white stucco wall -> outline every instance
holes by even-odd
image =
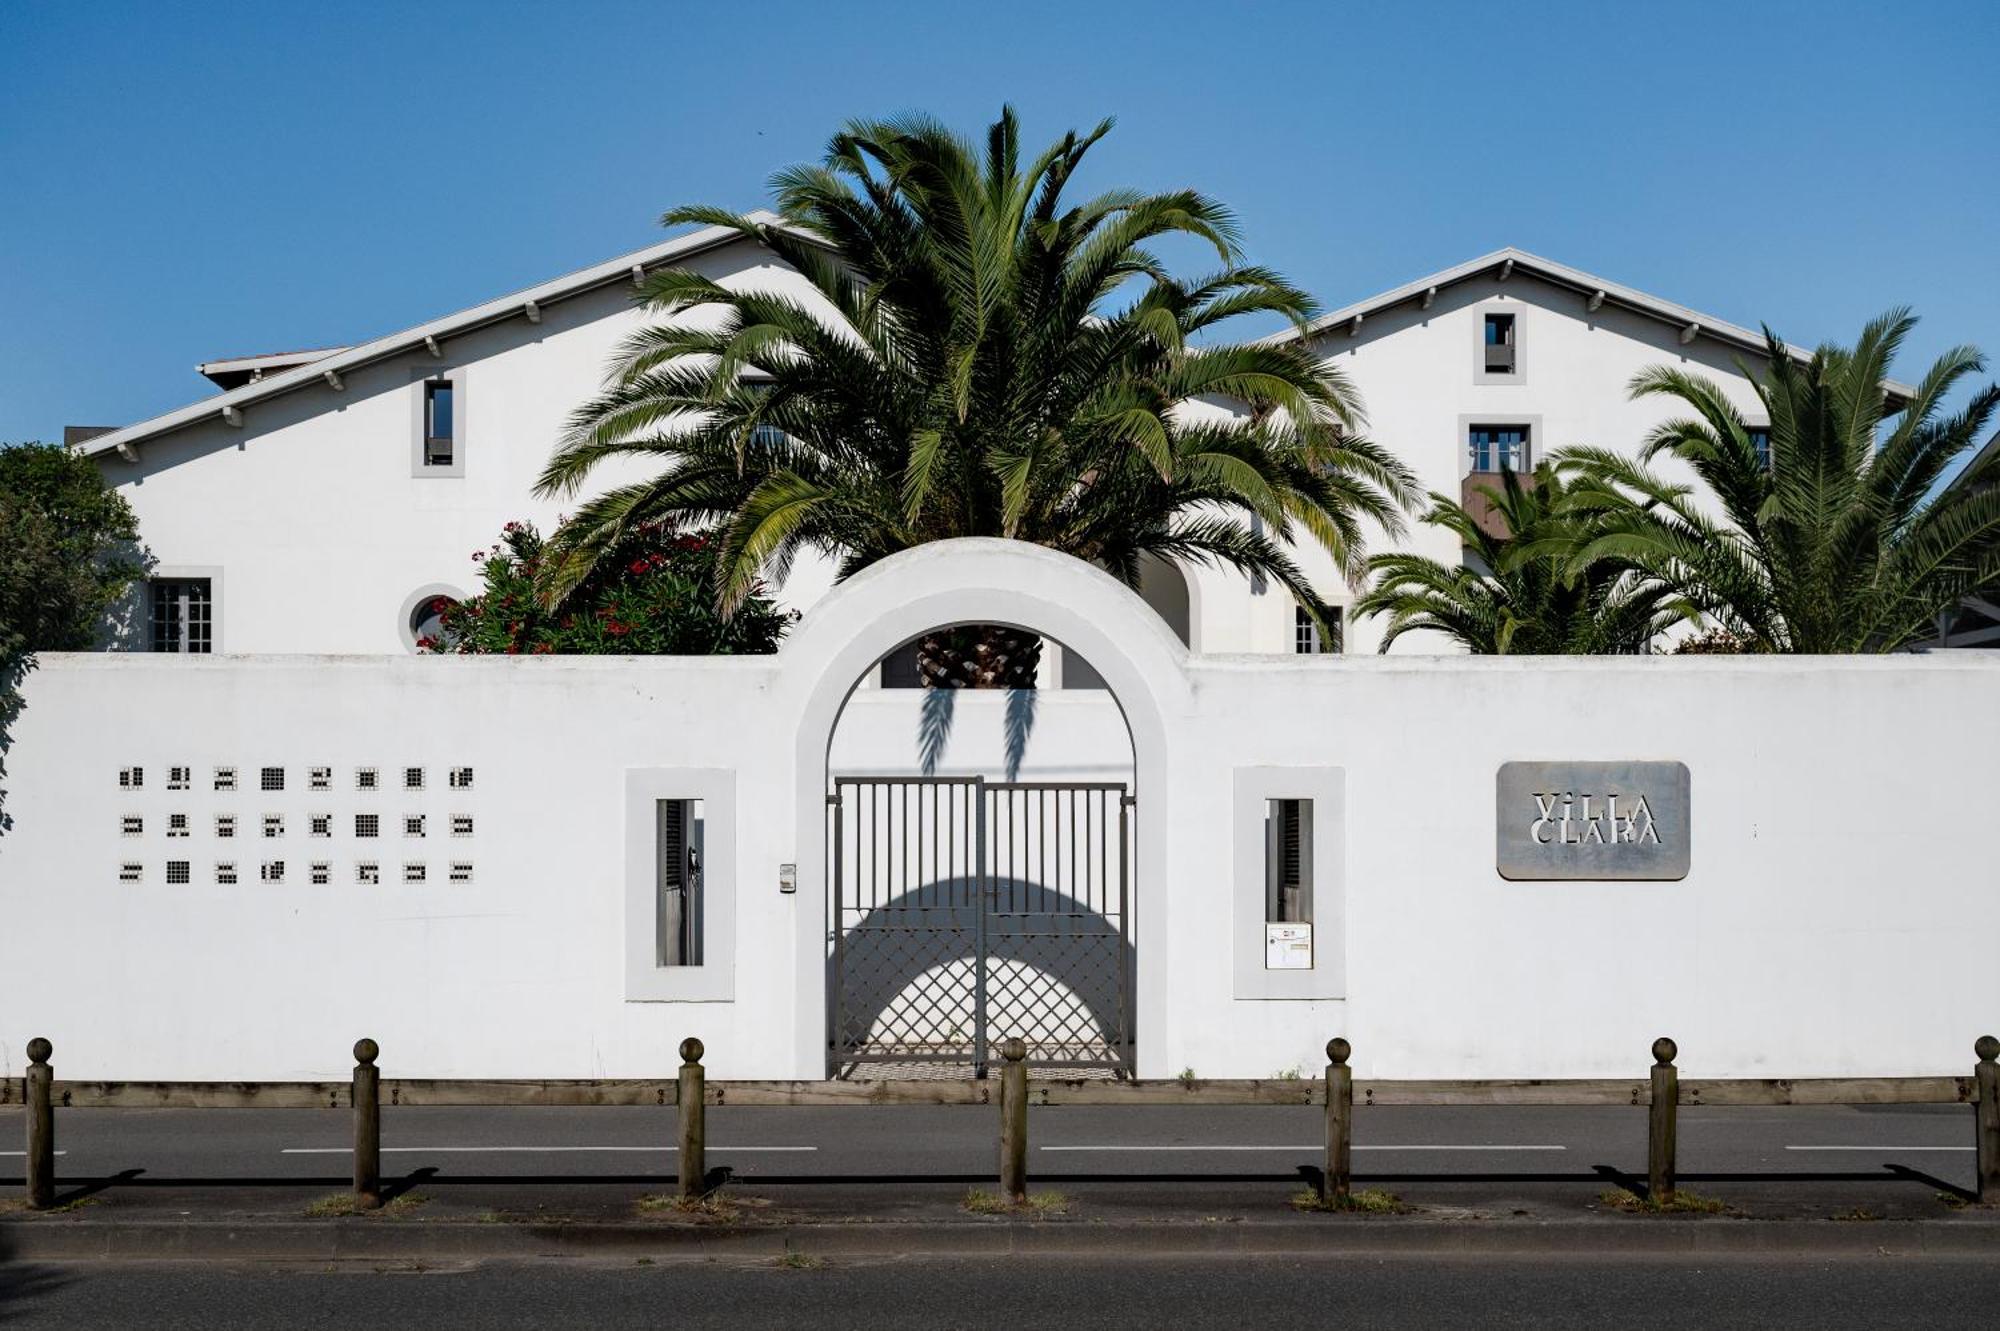
[[[547,533],[575,500],[535,500],[531,492],[570,411],[596,391],[617,342],[650,320],[632,307],[630,287],[617,285],[545,306],[540,324],[518,317],[442,343],[442,360],[422,350],[345,376],[340,392],[320,383],[247,408],[241,428],[212,421],[139,444],[135,464],[105,455],[102,469],[136,509],[145,543],[165,570],[218,570],[217,650],[232,652],[400,652],[405,609],[419,589],[477,590],[475,554],[488,548],[508,520],[529,519]],[[1352,379],[1368,413],[1368,434],[1416,470],[1422,489],[1457,496],[1465,464],[1465,423],[1533,423],[1537,455],[1567,444],[1590,443],[1636,452],[1648,429],[1673,413],[1671,403],[1627,399],[1630,377],[1652,363],[1679,363],[1717,377],[1747,411],[1756,399],[1728,353],[1709,337],[1681,346],[1673,327],[1611,305],[1589,313],[1584,297],[1520,272],[1503,282],[1488,276],[1443,289],[1429,311],[1412,302],[1370,317],[1354,337],[1339,329],[1316,338],[1313,347]],[[1184,639],[1202,651],[1292,652],[1294,603],[1279,586],[1255,593],[1248,580],[1225,568],[1189,568]],[[446,369],[458,376],[463,476],[411,476],[419,378]],[[805,291],[803,282],[760,247],[742,241],[686,261],[724,283]],[[1477,374],[1480,315],[1491,307],[1515,312],[1524,372],[1516,383]],[[832,583],[830,565],[805,556],[777,594],[791,608],[812,606]],[[1315,544],[1296,552],[1322,596],[1346,606],[1358,595]],[[1443,560],[1459,558],[1455,539],[1414,522],[1405,544]],[[1380,620],[1348,624],[1348,651],[1373,652],[1380,640]],[[640,472],[610,465],[590,480],[590,492],[630,479]],[[1397,651],[1432,654],[1450,647],[1422,633],[1404,639]]]
[[[16,827],[0,839],[0,909],[10,948],[0,979],[0,1071],[16,1072],[27,1037],[49,1035],[69,1077],[274,1078],[339,1075],[356,1036],[374,1035],[401,1076],[660,1076],[681,1036],[703,1037],[714,1076],[820,1076],[824,1055],[824,798],[828,732],[861,668],[920,624],[966,618],[1026,623],[1084,651],[1111,684],[1135,751],[1139,1071],[1247,1077],[1316,1066],[1326,1037],[1348,1035],[1362,1076],[1426,1077],[1634,1075],[1653,1036],[1676,1037],[1688,1076],[1957,1074],[2000,1005],[2000,982],[1977,954],[2000,920],[1982,829],[2000,791],[2000,660],[1975,654],[1869,659],[1519,659],[1191,656],[1136,597],[1075,560],[1007,542],[950,542],[885,561],[826,598],[777,657],[726,660],[49,657],[30,679],[6,779]],[[728,1002],[630,1002],[627,969],[627,773],[664,767],[731,774],[738,813],[730,837],[735,923]],[[1692,870],[1678,883],[1508,883],[1494,869],[1494,774],[1502,761],[1677,759],[1693,772]],[[1242,998],[1232,965],[1237,872],[1230,807],[1242,770],[1300,768],[1342,795],[1344,833],[1317,846],[1338,860],[1340,989],[1314,998]],[[911,763],[909,701],[878,696],[848,703],[832,764]],[[1037,729],[1035,759],[1055,769],[1116,747],[1106,699],[1051,702]],[[441,844],[386,835],[366,852],[343,828],[352,812],[475,814],[474,837]],[[212,812],[238,812],[239,886],[214,886]],[[427,768],[424,794],[355,792],[354,766]],[[265,812],[286,814],[284,885],[256,882]],[[403,859],[475,861],[472,884],[399,882]],[[301,820],[322,807],[340,820],[330,842],[307,840]],[[187,841],[164,841],[159,822],[175,809],[194,815]],[[350,866],[364,852],[383,863],[382,884],[357,886]],[[320,844],[336,875],[322,888],[302,876]],[[214,764],[239,767],[237,794],[209,790]],[[160,864],[185,854],[195,881],[169,887]],[[163,789],[170,763],[194,767],[193,792]],[[262,765],[287,767],[285,793],[256,790]],[[443,789],[443,770],[473,765],[472,792]],[[331,792],[300,789],[314,764],[335,768]],[[981,699],[959,760],[981,758]],[[145,765],[142,791],[119,790],[120,767]],[[800,865],[799,893],[779,892],[779,863]],[[143,884],[116,881],[125,859],[145,862]],[[126,812],[147,820],[139,839],[119,836]]]
[[[1636,456],[1652,428],[1687,411],[1667,398],[1630,399],[1628,385],[1636,373],[1664,363],[1713,378],[1752,423],[1765,423],[1753,386],[1739,371],[1737,353],[1704,336],[1682,346],[1675,327],[1612,304],[1588,312],[1586,297],[1519,271],[1504,281],[1488,274],[1441,290],[1428,311],[1414,301],[1368,317],[1353,336],[1343,327],[1316,336],[1311,346],[1358,389],[1368,416],[1364,432],[1414,469],[1421,490],[1457,499],[1468,466],[1466,441],[1468,424],[1532,424],[1531,460],[1542,460],[1559,448],[1588,444]],[[1203,640],[1216,650],[1291,651],[1294,604],[1281,588],[1253,596],[1246,579],[1224,570],[1200,570]],[[1482,320],[1487,311],[1514,313],[1523,372],[1511,383],[1480,373]],[[1297,557],[1321,594],[1334,604],[1351,605],[1357,595],[1317,544],[1297,546]],[[1403,547],[1449,563],[1461,557],[1456,536],[1412,520]],[[1385,620],[1348,621],[1349,652],[1376,652]],[[1435,654],[1453,650],[1435,634],[1413,634],[1396,644],[1396,653]],[[1686,466],[1667,459],[1655,465],[1663,475],[1691,481]]]

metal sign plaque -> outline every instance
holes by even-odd
[[[1498,769],[1496,869],[1509,880],[1678,880],[1686,877],[1690,862],[1690,773],[1680,762],[1507,762]]]

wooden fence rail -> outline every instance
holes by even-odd
[[[1006,1041],[998,1078],[930,1081],[706,1081],[701,1040],[682,1041],[682,1065],[675,1079],[487,1080],[382,1078],[374,1040],[356,1043],[354,1073],[347,1082],[205,1082],[59,1081],[54,1078],[49,1040],[30,1040],[26,1075],[0,1081],[0,1106],[26,1105],[26,1191],[29,1208],[46,1208],[54,1195],[54,1111],[58,1108],[321,1108],[354,1112],[354,1189],[367,1205],[379,1200],[380,1108],[416,1106],[498,1107],[615,1105],[696,1108],[679,1116],[680,1190],[691,1197],[705,1187],[705,1113],[708,1106],[999,1106],[1002,1190],[1017,1197],[1026,1191],[1028,1107],[1200,1105],[1324,1106],[1327,1131],[1320,1189],[1329,1202],[1346,1197],[1349,1188],[1352,1112],[1355,1105],[1624,1106],[1648,1108],[1648,1180],[1654,1196],[1665,1198],[1674,1191],[1678,1107],[1963,1103],[1974,1107],[1977,1196],[1982,1203],[2000,1201],[2000,1041],[1984,1035],[1974,1045],[1977,1062],[1970,1077],[1946,1077],[1681,1080],[1673,1063],[1679,1051],[1671,1039],[1656,1040],[1648,1078],[1467,1081],[1357,1081],[1352,1077],[1347,1040],[1329,1040],[1325,1078],[1301,1079],[1124,1081],[1027,1079],[1020,1041]]]

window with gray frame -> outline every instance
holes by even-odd
[[[702,845],[703,837],[702,800],[669,799],[656,801],[657,963],[661,966],[699,966],[703,964],[704,904],[702,888]]]
[[[1515,425],[1472,425],[1468,433],[1468,452],[1471,471],[1477,473],[1496,473],[1507,469],[1521,474],[1531,469],[1530,429],[1526,424]]]
[[[1295,611],[1295,633],[1294,648],[1295,654],[1337,654],[1344,651],[1344,613],[1342,607],[1332,607],[1331,635],[1323,633],[1320,626],[1303,606],[1296,606]]]
[[[1511,313],[1488,312],[1484,315],[1483,338],[1483,370],[1490,374],[1513,374],[1516,368],[1516,316]]]
[[[210,653],[213,649],[213,610],[212,581],[207,578],[166,578],[151,581],[151,649],[156,652],[189,653]]]
[[[426,467],[452,467],[456,461],[455,400],[455,386],[449,378],[434,378],[423,381],[423,419],[424,425],[423,462]]]

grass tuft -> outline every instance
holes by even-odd
[[[1883,1216],[1865,1207],[1858,1206],[1848,1211],[1834,1214],[1831,1219],[1837,1221],[1868,1222],[1882,1220]]]
[[[788,1248],[774,1263],[778,1268],[789,1270],[819,1270],[825,1268],[828,1262],[823,1257]]]
[[[742,1207],[759,1203],[725,1197],[719,1190],[694,1198],[684,1198],[676,1194],[651,1194],[637,1199],[636,1208],[641,1214],[676,1217],[703,1224],[732,1224],[742,1219]]]
[[[1397,1196],[1381,1189],[1364,1189],[1353,1191],[1343,1197],[1322,1198],[1317,1189],[1304,1189],[1291,1196],[1292,1207],[1303,1212],[1356,1213],[1367,1214],[1395,1214],[1411,1209]]]
[[[972,1188],[960,1202],[963,1209],[973,1214],[986,1215],[1024,1215],[1040,1218],[1067,1214],[1070,1202],[1063,1193],[1052,1191],[1030,1193],[1018,1205],[1000,1194]]]
[[[1629,1214],[1730,1214],[1732,1209],[1721,1200],[1703,1196],[1678,1188],[1663,1201],[1650,1197],[1643,1197],[1625,1188],[1610,1188],[1599,1194],[1599,1203]]]
[[[406,1215],[424,1204],[428,1199],[424,1194],[413,1192],[402,1193],[376,1207],[368,1207],[360,1197],[352,1192],[332,1194],[309,1204],[303,1213],[309,1218],[331,1218],[375,1214],[394,1216]]]

